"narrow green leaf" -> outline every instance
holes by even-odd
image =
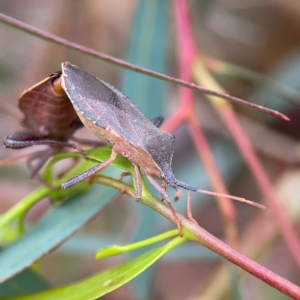
[[[101,210],[104,206],[115,194],[114,190],[101,186],[96,186],[87,193],[65,202],[61,205],[53,208],[36,226],[22,236],[14,243],[10,245],[1,252],[0,257],[0,283],[20,272],[24,269],[30,266],[44,255],[52,250],[63,242],[80,228],[90,219]]]
[[[60,187],[60,183],[92,167],[97,163],[107,159],[111,153],[111,147],[105,147],[101,148],[93,149],[87,152],[91,160],[87,161],[83,160],[75,165],[61,178],[59,180],[53,181],[52,174],[53,165],[64,159],[73,158],[82,158],[81,154],[77,153],[62,153],[55,156],[47,165],[43,173],[43,178],[47,181],[54,187],[58,189],[53,189],[43,186],[37,189],[21,200],[0,217],[0,230],[8,231],[7,225],[14,220],[17,220],[19,224],[20,233],[23,233],[23,226],[22,222],[29,209],[38,202],[45,197],[49,197],[53,200],[66,200],[85,192],[92,187],[88,182],[81,183],[67,190],[62,190]],[[119,155],[112,164],[113,165],[124,169],[133,175],[133,168],[130,162],[125,158]],[[6,237],[5,236],[2,231],[2,237]]]
[[[96,256],[97,259],[101,259],[107,257],[117,255],[128,252],[148,246],[161,241],[170,237],[172,237],[178,235],[178,229],[175,229],[153,237],[138,242],[125,245],[113,245],[106,247],[103,248],[97,251]]]
[[[20,300],[24,300],[28,299],[33,300],[41,300],[39,299],[48,300],[58,299],[79,300],[87,300],[96,299],[120,287],[141,273],[166,253],[178,246],[186,241],[183,237],[177,237],[172,240],[162,247],[153,249],[123,264],[92,276],[82,281],[72,284],[39,293],[30,294],[28,295],[5,298],[2,299]]]
[[[7,227],[8,224],[14,220],[19,219],[17,220],[23,219],[24,216],[31,207],[40,200],[48,195],[50,191],[48,187],[40,187],[21,200],[21,201],[16,204],[10,209],[7,212],[0,216],[0,230],[2,234],[1,238],[3,243],[3,236],[5,241],[6,234],[10,231]]]
[[[41,276],[36,273],[32,270],[30,269],[26,269],[28,270],[25,270],[19,274],[8,280],[4,283],[0,284],[0,297],[9,296],[21,295],[27,293],[31,293],[43,291],[49,289],[50,287]]]
[[[136,8],[131,29],[131,35],[126,60],[134,64],[163,73],[167,73],[166,67],[168,59],[167,56],[167,45],[169,45],[168,21],[168,13],[170,9],[171,2],[164,0],[139,0]],[[123,74],[121,89],[139,108],[144,115],[151,120],[159,114],[163,114],[163,110],[166,90],[166,84],[157,78],[146,76],[126,69]],[[135,241],[141,240],[156,234],[159,226],[149,226],[149,224],[157,224],[158,215],[144,206],[138,206],[139,213],[141,222],[135,237]],[[154,272],[154,268],[150,268],[132,282],[135,290],[136,297],[140,299],[149,299],[152,288]],[[157,193],[154,189],[150,187],[151,192]],[[136,255],[140,254],[138,250]]]

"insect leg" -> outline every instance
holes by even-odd
[[[132,174],[129,172],[122,172],[119,177],[119,180],[122,181],[124,177],[129,176]],[[145,175],[144,171],[143,173],[142,171],[142,175]]]
[[[179,232],[180,236],[182,236],[181,227],[181,222],[177,214],[172,205],[168,195],[164,189],[150,176],[146,174],[147,177],[149,181],[152,185],[160,194],[164,200],[165,200],[169,207],[175,219]]]
[[[164,117],[162,115],[158,115],[158,116],[152,119],[151,121],[153,124],[154,125],[159,128],[163,122],[164,121]]]
[[[39,145],[47,145],[53,147],[62,148],[66,147],[75,149],[79,151],[82,155],[84,159],[88,160],[88,158],[84,150],[75,143],[71,142],[64,142],[55,140],[47,139],[40,139],[40,137],[33,132],[29,131],[17,131],[12,134],[6,137],[3,141],[5,147],[8,148],[18,149]]]
[[[81,144],[82,144],[93,147],[101,147],[105,146],[105,143],[98,141],[91,140],[79,138],[77,137],[71,137],[70,139]]]
[[[126,187],[125,187],[121,189],[120,192],[122,194],[126,193],[131,197],[137,200],[136,197],[136,195],[132,192],[131,191],[131,190]]]
[[[188,193],[187,209],[187,211],[188,219],[197,224],[199,223],[193,218],[191,210],[191,203],[192,191],[189,190]]]
[[[178,189],[175,196],[174,201],[175,202],[177,202],[180,198],[182,194],[182,191],[179,189]]]
[[[182,194],[182,191],[175,186],[172,187],[175,188],[176,192],[175,196],[173,201],[176,202],[179,200]],[[168,185],[165,181],[163,181],[162,186],[165,191]]]
[[[66,147],[75,149],[79,151],[84,159],[87,160],[89,159],[85,152],[77,143],[69,142],[61,142],[65,144],[63,147]]]
[[[61,184],[61,185],[63,189],[67,189],[87,179],[91,177],[103,169],[107,166],[112,162],[114,161],[117,156],[117,153],[113,151],[112,152],[110,158],[109,158],[105,161],[86,171],[76,176]]]
[[[133,164],[134,168],[135,178],[135,182],[136,194],[133,194],[129,189],[125,187],[121,190],[121,194],[125,193],[125,192],[130,196],[138,201],[141,199],[142,195],[142,190],[141,177],[139,167],[135,164]],[[121,181],[124,176],[132,175],[128,172],[125,172],[120,175],[120,179]]]
[[[4,138],[3,143],[6,148],[18,149],[28,147],[34,145],[40,138],[37,134],[31,131],[17,131],[12,134]]]
[[[30,178],[33,179],[36,175],[38,172],[46,162],[53,154],[55,152],[53,148],[52,150],[51,148],[44,151],[38,153],[38,155],[35,155],[28,160],[28,165],[30,169]],[[33,166],[31,164],[32,160],[36,160],[34,159],[38,159],[37,163]]]
[[[136,200],[139,201],[141,199],[142,195],[142,191],[141,176],[139,168],[136,164],[133,164],[134,167],[135,179],[136,193],[135,197],[136,195]]]
[[[48,139],[43,139],[45,140],[34,141],[36,142],[32,145],[47,145],[52,147],[61,148],[71,148],[79,151],[84,159],[87,160],[88,160],[88,158],[85,152],[78,144],[71,142],[65,142]]]
[[[132,175],[128,172],[122,172],[119,177],[119,180],[122,181],[124,177]]]

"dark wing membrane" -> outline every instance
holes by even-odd
[[[24,114],[24,118],[22,122],[23,126],[31,130],[40,135],[40,137],[58,140],[67,140],[82,124],[66,94],[58,94],[53,90],[52,81],[55,79],[60,77],[60,72],[55,72],[48,77],[22,93],[19,98],[18,104],[19,108]]]

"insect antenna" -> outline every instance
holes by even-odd
[[[183,188],[187,190],[195,192],[200,193],[211,195],[219,197],[222,197],[230,199],[237,201],[246,203],[253,206],[263,209],[267,209],[266,208],[265,206],[255,202],[248,200],[244,198],[221,193],[198,189],[187,184],[179,181],[176,181],[175,185],[179,187]]]

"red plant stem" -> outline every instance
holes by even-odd
[[[225,106],[222,110],[221,116],[228,129],[229,129],[237,144],[255,179],[266,200],[285,239],[297,263],[298,267],[300,267],[300,244],[296,233],[291,225],[288,221],[280,205],[271,183],[252,146],[247,136],[230,106]]]
[[[300,299],[300,287],[271,271],[244,255],[235,250],[208,232],[197,224],[178,213],[176,213],[182,225],[183,233],[184,237],[196,241],[246,271],[283,293],[295,299]],[[167,205],[148,192],[144,192],[140,202],[146,205],[176,224],[176,219]],[[121,181],[109,177],[98,175],[93,178],[93,182],[95,182],[109,186],[122,191],[129,189],[133,192],[132,187]]]
[[[281,231],[292,254],[296,261],[298,266],[300,266],[300,244],[296,234],[291,225],[290,225],[281,208],[271,183],[258,158],[247,136],[234,113],[229,103],[212,101],[213,105],[232,135],[251,171],[270,208]],[[181,4],[181,9],[184,13],[181,17],[186,19],[186,23],[189,24],[188,19],[188,11],[186,3],[184,0],[178,0]],[[195,46],[191,30],[187,30],[185,33],[185,39],[190,39],[190,44]]]
[[[208,145],[206,138],[201,129],[200,125],[195,118],[188,123],[189,127],[189,130],[198,153],[211,181],[214,190],[220,193],[228,194],[226,187],[220,175],[216,164]],[[225,227],[224,231],[226,235],[226,238],[229,244],[235,248],[239,247],[238,246],[236,226],[235,225],[236,212],[231,200],[221,197],[217,197],[220,210],[224,221]]]
[[[189,130],[197,150],[199,157],[200,157],[212,183],[214,190],[220,193],[228,194],[224,183],[218,171],[216,164],[209,148],[209,146],[198,122],[194,116],[194,108],[193,91],[185,88],[180,88],[179,93],[182,115],[186,115],[186,121],[188,122]],[[187,14],[184,7],[181,2],[176,0],[174,4],[176,26],[177,30],[179,55],[179,76],[182,80],[191,81],[191,71],[194,58],[197,53],[192,40],[189,38],[191,35],[191,29],[186,18],[182,18],[182,14]],[[217,197],[219,206],[225,225],[225,232],[227,240],[231,246],[237,247],[238,245],[236,233],[235,220],[236,215],[234,206],[230,200],[223,197]]]
[[[197,90],[207,94],[216,96],[232,101],[240,103],[259,110],[284,120],[289,121],[288,117],[278,112],[246,101],[239,98],[235,97],[212,90],[175,78],[131,64],[127,62],[122,60],[105,54],[69,41],[34,27],[12,18],[0,13],[0,23],[4,24],[25,32],[32,35],[43,39],[52,43],[58,44],[63,46],[100,59],[117,65],[122,67],[153,76],[170,82],[176,83],[183,86]]]
[[[176,111],[172,112],[172,114],[169,118],[165,120],[161,128],[166,131],[171,132],[175,131],[186,119],[187,117],[187,113],[184,108],[180,105],[177,109]]]
[[[217,253],[236,265],[243,269],[249,273],[285,294],[295,299],[300,299],[300,287],[292,283],[280,276],[266,268],[252,260],[246,256],[236,251],[226,244],[209,233],[199,226],[194,226],[196,225],[190,222],[188,226],[186,222],[182,222],[183,227],[193,232],[196,236],[196,240],[202,242],[200,243],[204,245],[213,251]]]
[[[240,253],[211,234],[197,224],[178,213],[176,213],[182,224],[183,234],[186,238],[191,239],[205,246],[246,271],[261,280],[285,294],[295,299],[300,299],[300,287],[287,280]],[[168,206],[148,192],[143,194],[142,198],[140,202],[146,205],[176,224],[176,220]],[[133,189],[134,188],[118,180],[97,174],[97,176],[93,177],[93,181],[102,184],[118,189],[120,192],[128,189]]]

